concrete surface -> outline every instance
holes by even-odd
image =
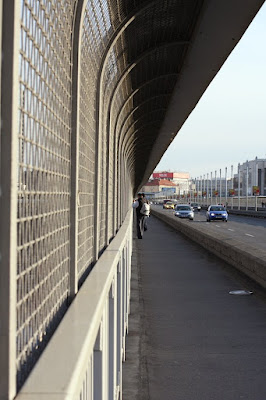
[[[246,243],[242,243],[224,231],[213,233],[207,230],[202,231],[202,226],[173,216],[173,213],[168,214],[160,208],[152,208],[152,214],[161,219],[168,224],[191,239],[239,270],[258,283],[263,287],[266,288],[266,243],[264,248],[258,248],[254,245],[249,245]]]
[[[266,400],[266,304],[265,291],[224,262],[189,240],[156,218],[150,217],[149,228],[142,240],[134,239],[134,245],[132,271],[131,313],[129,319],[129,333],[126,340],[126,361],[123,365],[123,400],[235,400],[239,399],[252,400]],[[244,289],[252,290],[254,294],[247,296],[238,296],[230,295],[229,290]]]

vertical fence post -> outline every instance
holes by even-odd
[[[117,276],[117,347],[116,345],[117,351],[117,355],[116,353],[117,361],[117,375],[116,379],[117,385],[119,388],[121,394],[122,382],[122,264],[122,257],[121,257],[118,265]]]
[[[71,141],[71,186],[70,209],[70,300],[73,299],[78,290],[78,273],[77,269],[78,249],[78,214],[79,196],[78,191],[79,169],[79,108],[80,90],[79,79],[80,75],[79,71],[81,50],[80,49],[84,0],[78,1],[73,31],[73,41],[72,60],[73,64],[72,71],[72,102]]]
[[[117,150],[116,152],[117,147],[117,143],[116,132],[114,132],[114,137],[113,142],[114,140],[113,155],[113,169],[114,183],[113,194],[113,232],[112,230],[113,237],[116,233],[117,227],[117,182]]]
[[[2,20],[1,29],[1,121],[1,140],[0,149],[1,153],[0,162],[1,179],[0,196],[0,258],[1,262],[0,269],[0,370],[0,399],[13,399],[16,394],[16,283],[17,261],[17,211],[18,157],[19,79],[20,9],[20,0],[11,0],[0,2]]]
[[[119,170],[120,168],[119,181],[119,211],[120,209],[119,218],[119,227],[121,226],[123,218],[123,200],[122,202],[123,190],[123,155],[121,152],[120,157],[120,163]]]
[[[117,342],[117,328],[116,324],[117,316],[117,276],[115,276],[113,280],[109,294],[109,372],[108,377],[109,381],[108,383],[109,387],[108,392],[109,393],[108,398],[110,400],[116,400],[116,377],[117,363],[116,356],[117,352],[116,348]]]
[[[102,322],[99,329],[96,340],[94,348],[93,357],[93,389],[94,387],[93,394],[93,400],[102,400],[103,398],[103,322]]]

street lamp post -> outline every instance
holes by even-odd
[[[212,203],[212,189],[213,191],[212,186],[212,171],[211,173],[211,180],[210,184],[211,188],[210,187],[211,195],[211,205]]]
[[[209,203],[209,175],[207,172],[207,186],[206,190],[207,194],[206,193],[207,201],[207,207]]]
[[[231,196],[232,197],[231,200],[231,207],[233,210],[233,197],[234,199],[233,192],[234,187],[233,174],[233,165],[231,165],[231,187],[232,191]]]
[[[220,201],[220,205],[221,203],[221,191],[222,187],[221,182],[221,168],[220,170],[220,197],[219,195]]]
[[[255,186],[259,187],[258,186],[258,158],[256,157],[255,174]],[[255,193],[255,210],[256,212],[258,208],[257,205],[257,196]],[[259,189],[260,191],[260,188]]]
[[[217,171],[215,171],[215,191],[216,193],[217,191]],[[215,193],[216,203],[217,205],[217,194]]]
[[[247,159],[246,176],[246,210],[248,210],[248,184],[249,178],[248,180],[249,170],[249,163]]]
[[[203,192],[204,194],[203,199],[205,195],[205,187],[206,183],[205,178],[205,173],[203,176]]]
[[[202,204],[202,174],[200,177],[200,181],[201,195],[201,206]]]
[[[238,165],[238,210],[240,210],[240,162]]]
[[[227,208],[227,167],[225,167],[225,205]]]

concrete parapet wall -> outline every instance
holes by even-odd
[[[248,210],[234,210],[229,209],[228,211],[230,215],[231,214],[245,216],[260,218],[266,218],[266,211],[262,211]]]
[[[260,251],[256,248],[250,245],[249,246],[237,240],[230,238],[225,234],[221,232],[216,234],[216,238],[206,232],[202,232],[199,226],[189,221],[184,221],[160,211],[152,209],[151,214],[163,221],[195,242],[233,266],[263,287],[266,288],[266,251]]]

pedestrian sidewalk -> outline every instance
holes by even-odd
[[[129,331],[126,341],[126,361],[123,365],[123,400],[234,400],[238,399],[253,400],[266,400],[266,302],[264,292],[226,264],[197,245],[191,242],[154,217],[150,217],[148,223],[148,229],[142,241],[133,238],[134,248],[132,262],[131,301],[131,312],[129,320]],[[248,289],[255,293],[248,296],[238,296],[229,294],[230,290]]]

